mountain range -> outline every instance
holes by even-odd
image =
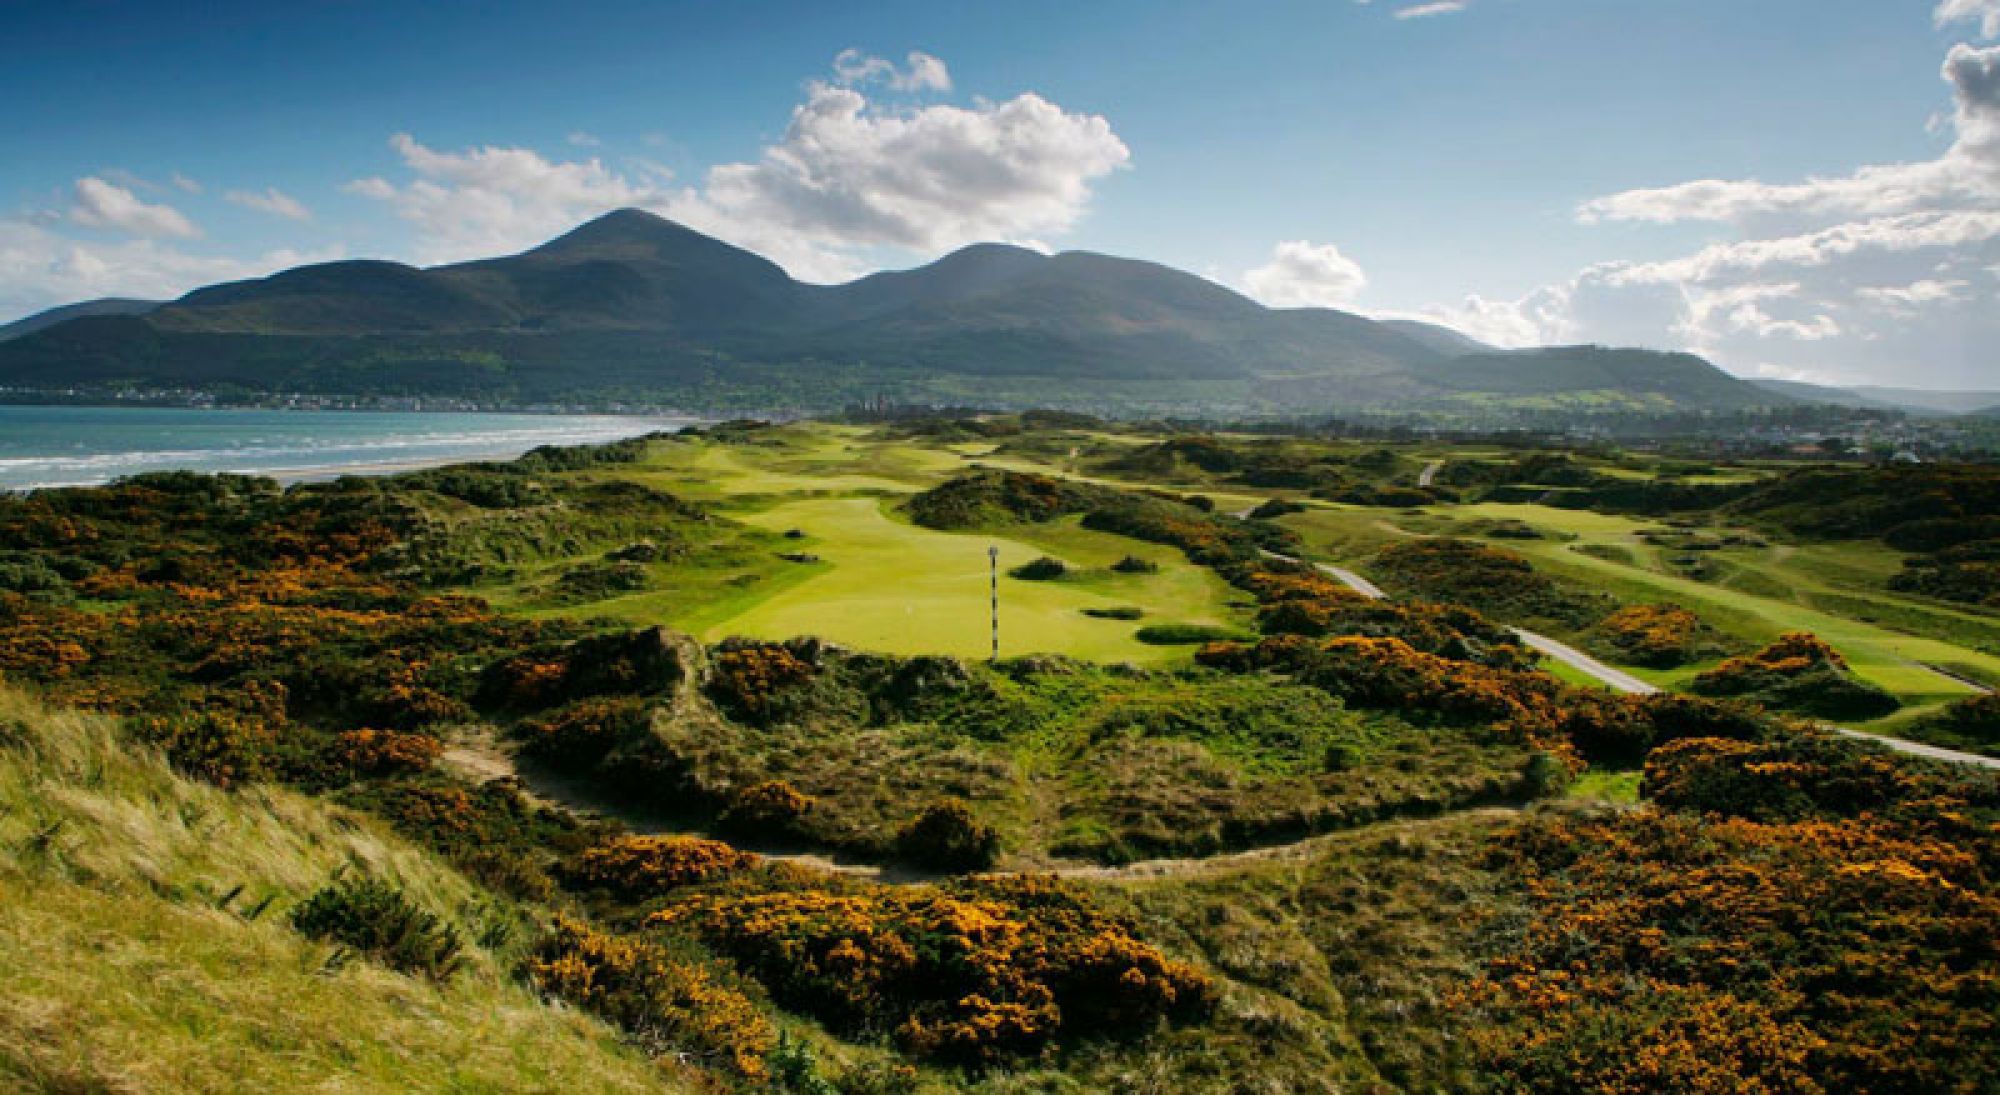
[[[1013,407],[1033,404],[1125,413],[1327,411],[1346,408],[1729,409],[1794,402],[1793,397],[1743,382],[1695,356],[1584,346],[1500,352],[1443,327],[1408,321],[1378,321],[1329,308],[1270,309],[1212,281],[1158,264],[1083,252],[1049,254],[995,243],[970,246],[917,269],[879,273],[840,285],[804,284],[767,259],[640,210],[617,210],[521,255],[427,268],[370,260],[324,263],[197,290],[173,302],[102,301],[70,306],[0,329],[0,386],[22,389],[201,389],[221,393],[301,392],[337,396],[451,396],[505,402],[633,400],[695,408],[825,409],[869,397]]]

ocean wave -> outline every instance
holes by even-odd
[[[686,424],[683,420],[590,417],[468,428],[462,422],[433,428],[408,420],[415,429],[349,436],[284,436],[265,421],[238,439],[217,438],[202,446],[116,448],[116,432],[108,438],[68,442],[57,452],[52,441],[44,441],[42,451],[0,456],[0,489],[23,490],[100,484],[130,474],[166,470],[254,473],[324,473],[348,466],[378,469],[408,461],[430,463],[463,460],[510,458],[540,445],[605,442]],[[331,429],[352,429],[353,421],[335,415],[326,422]],[[229,425],[223,421],[200,423],[201,428]],[[96,451],[76,451],[85,445]]]

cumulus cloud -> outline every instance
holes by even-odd
[[[1934,21],[1941,27],[1964,22],[1975,22],[1979,25],[1981,34],[1987,38],[2000,37],[2000,0],[1943,0],[1934,11]]]
[[[1282,241],[1274,247],[1270,263],[1245,272],[1243,283],[1250,295],[1268,306],[1278,308],[1320,307],[1335,308],[1349,304],[1366,284],[1367,279],[1360,265],[1341,253],[1334,244],[1316,245],[1304,240]]]
[[[887,246],[929,252],[974,241],[1064,232],[1080,217],[1096,180],[1128,164],[1131,154],[1103,117],[1070,112],[1032,92],[1003,102],[962,107],[940,104],[912,110],[880,107],[853,88],[814,84],[784,133],[756,162],[720,165],[709,171],[699,191],[683,191],[672,207],[693,221],[796,233],[824,247]]]
[[[1002,102],[900,106],[877,103],[855,85],[871,83],[937,90],[950,86],[942,62],[913,53],[907,67],[882,69],[856,53],[836,59],[835,82],[811,82],[783,134],[754,161],[714,166],[695,185],[670,187],[666,172],[616,170],[595,159],[564,162],[525,148],[491,147],[441,152],[404,133],[391,142],[413,178],[399,185],[377,176],[348,183],[347,192],[388,203],[417,229],[419,259],[434,263],[494,254],[536,244],[592,216],[620,206],[644,207],[772,257],[803,278],[835,279],[859,272],[858,250],[885,247],[928,253],[974,241],[1036,237],[1064,232],[1084,213],[1095,181],[1129,163],[1130,152],[1103,117],[1071,112],[1031,92]]]
[[[0,221],[0,317],[13,318],[71,302],[105,296],[169,299],[209,283],[264,275],[306,262],[328,261],[342,256],[340,247],[314,251],[274,250],[249,258],[195,255],[154,239],[130,239],[106,242],[71,239],[38,224],[15,219]]]
[[[261,192],[234,190],[228,191],[224,196],[229,202],[286,219],[303,221],[312,219],[311,211],[296,199],[272,186]]]
[[[192,221],[170,205],[145,203],[129,189],[95,176],[77,179],[74,185],[74,203],[67,216],[73,221],[86,226],[148,237],[170,236],[188,238],[199,236],[201,232]]]
[[[896,91],[927,91],[948,92],[952,86],[948,68],[940,58],[918,51],[907,53],[905,67],[898,68],[893,62],[849,48],[836,55],[833,66],[836,78],[843,84],[854,85],[879,82]]]

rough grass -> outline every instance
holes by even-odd
[[[525,934],[525,920],[431,858],[356,815],[286,791],[262,788],[227,793],[177,777],[156,755],[130,747],[107,717],[46,709],[17,691],[0,688],[0,966],[0,1088],[135,1091],[297,1090],[340,1078],[342,1090],[656,1090],[679,1082],[624,1047],[601,1024],[538,1001],[506,973]],[[289,909],[341,870],[393,880],[416,901],[463,927],[469,940],[464,967],[444,983],[404,976],[300,936],[287,925]]]
[[[1445,990],[1481,969],[1480,929],[1521,915],[1521,896],[1479,865],[1479,851],[1495,827],[1509,823],[1504,812],[1482,812],[1429,821],[1398,822],[1328,839],[1303,858],[1250,863],[1238,869],[1126,886],[1131,900],[1164,945],[1201,957],[1229,979],[1222,1028],[1187,1055],[1230,1077],[1230,1085],[1156,1086],[1157,1090],[1302,1091],[1479,1090],[1488,1086],[1475,1070]],[[1238,1046],[1229,1036],[1232,1018],[1262,1035],[1251,1047]]]

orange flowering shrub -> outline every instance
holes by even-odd
[[[1674,606],[1645,604],[1624,607],[1601,620],[1594,629],[1619,656],[1635,664],[1668,669],[1700,658],[1704,644],[1705,628],[1697,616],[1688,610]]]
[[[1536,819],[1498,841],[1490,861],[1521,884],[1537,913],[1485,972],[1454,996],[1489,1068],[1513,1087],[1562,1091],[1962,1091],[1970,1078],[2000,1075],[2000,953],[1993,945],[2000,901],[1994,885],[1990,786],[1983,806],[1926,807],[1914,802],[1907,822],[1865,815],[1778,823],[1645,811],[1596,820]],[[1723,751],[1751,770],[1786,762],[1746,759],[1755,748],[1731,744]]]
[[[139,735],[160,748],[175,767],[187,775],[227,788],[264,778],[270,773],[270,750],[277,737],[272,726],[255,717],[224,710],[205,710],[170,717],[145,719],[138,724]]]
[[[755,784],[734,793],[717,821],[727,831],[745,835],[783,838],[796,836],[800,824],[816,805],[814,798],[799,791],[786,781],[774,780]]]
[[[1205,648],[1196,656],[1204,664],[1232,670],[1273,669],[1288,672],[1354,705],[1413,713],[1427,712],[1455,720],[1489,723],[1506,727],[1530,742],[1552,737],[1560,722],[1562,702],[1569,690],[1547,675],[1499,669],[1420,652],[1401,639],[1345,636],[1316,641],[1297,636],[1282,636],[1245,647],[1218,645]]]
[[[762,1081],[769,1075],[765,1059],[777,1042],[769,1021],[747,997],[705,969],[672,958],[664,948],[641,940],[598,933],[570,917],[558,916],[546,938],[526,963],[526,972],[543,991],[600,1016],[623,1030],[654,1055],[680,1055],[751,1081]]]
[[[1807,632],[1788,632],[1768,646],[1752,654],[1731,658],[1703,677],[1762,673],[1793,676],[1819,669],[1847,670],[1848,665],[1844,657],[1822,640]]]
[[[1703,695],[1737,697],[1775,709],[1834,719],[1875,719],[1894,712],[1901,704],[1887,692],[1852,675],[1845,659],[1822,640],[1807,632],[1790,632],[1756,653],[1732,658],[1696,677],[1690,688]]]
[[[342,732],[336,739],[335,754],[340,764],[348,771],[365,776],[380,776],[426,770],[444,752],[444,743],[435,737],[369,728]]]
[[[623,836],[586,849],[561,865],[560,875],[576,889],[603,889],[629,900],[647,900],[678,888],[753,869],[760,858],[717,841],[685,836]]]
[[[724,650],[715,657],[712,690],[720,701],[733,710],[753,717],[769,712],[778,693],[813,680],[815,669],[781,644],[746,644]]]
[[[583,769],[597,764],[629,736],[642,732],[650,722],[651,705],[642,697],[606,697],[581,700],[519,725],[516,732],[523,740],[525,751],[537,760],[564,769]]]
[[[1216,993],[1208,977],[1135,938],[1131,925],[1098,909],[1081,892],[1052,878],[971,881],[948,889],[870,886],[848,894],[814,891],[691,897],[661,910],[650,922],[695,934],[736,961],[783,1002],[847,1030],[891,1029],[901,1047],[913,1054],[978,1065],[1033,1052],[1063,1036],[1137,1033],[1160,1020],[1197,1018],[1212,1009]]]
[[[1647,757],[1643,793],[1663,805],[1770,821],[1787,821],[1818,817],[1869,817],[1920,826],[1925,831],[2000,853],[2000,832],[1981,830],[1977,811],[2000,808],[2000,789],[1993,777],[1968,770],[1919,768],[1879,747],[1817,731],[1780,734],[1756,743],[1692,738],[1660,747]]]

